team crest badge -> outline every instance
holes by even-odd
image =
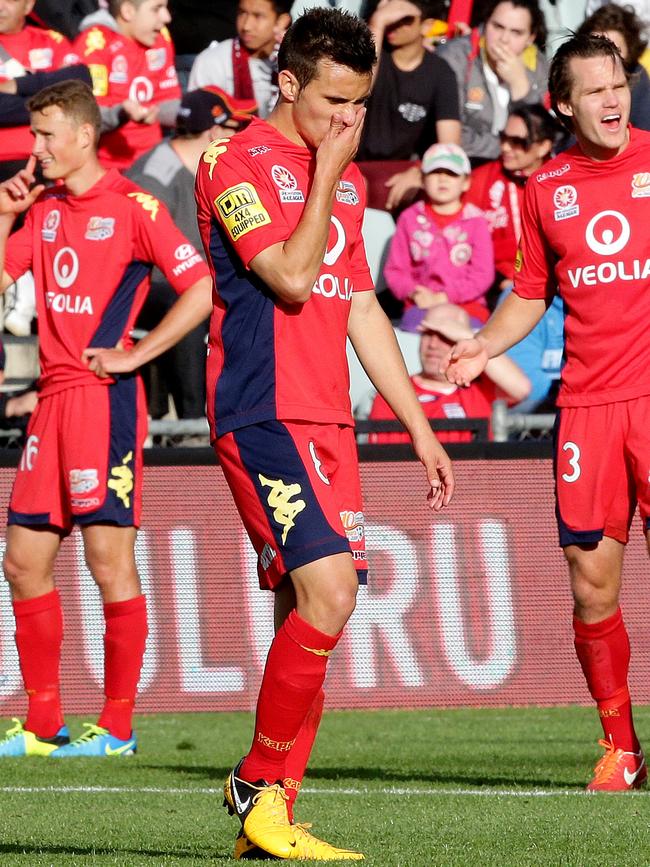
[[[650,196],[650,172],[642,172],[634,175],[631,182],[632,190],[631,194],[633,198],[641,198]]]
[[[579,207],[577,204],[577,199],[578,195],[575,187],[571,185],[563,185],[556,189],[553,196],[553,202],[555,206],[554,219],[558,221],[574,217],[579,214]]]
[[[42,240],[50,242],[55,242],[57,233],[60,223],[60,211],[57,209],[53,209],[45,216],[41,232]]]

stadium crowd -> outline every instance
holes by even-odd
[[[632,124],[650,129],[649,26],[642,3],[623,4],[558,0],[329,0],[226,0],[214,5],[181,0],[92,0],[62,3],[39,0],[1,0],[0,15],[0,181],[23,167],[32,147],[26,101],[42,87],[71,77],[91,84],[103,118],[99,155],[104,166],[118,168],[168,206],[174,220],[201,256],[193,197],[194,176],[201,152],[211,139],[229,136],[246,127],[252,117],[267,117],[277,100],[277,51],[288,25],[309,6],[332,5],[366,18],[379,51],[362,137],[356,158],[367,184],[367,235],[372,234],[377,212],[383,213],[382,245],[369,244],[380,286],[378,298],[393,322],[412,374],[418,372],[418,352],[413,343],[423,315],[436,304],[462,304],[476,328],[511,289],[525,181],[543,162],[573,143],[548,110],[548,62],[569,30],[604,33],[619,47],[632,83]],[[205,399],[206,323],[143,371],[151,418],[202,419]],[[542,323],[509,354],[530,384],[520,399],[495,390],[514,409],[527,412],[553,410],[562,359],[563,303],[556,297]],[[9,288],[4,299],[4,333],[21,337],[38,334],[33,277],[28,272]],[[154,272],[152,287],[136,326],[145,331],[153,327],[173,304],[174,292],[159,272]],[[371,385],[364,379],[351,389],[355,416],[367,416],[372,400]],[[442,144],[456,148],[465,170],[443,165],[428,169]],[[451,401],[432,412],[432,418],[463,417],[462,401]],[[451,202],[435,203],[431,188],[460,185]],[[167,440],[178,445],[208,444],[203,434]]]

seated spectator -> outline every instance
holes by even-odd
[[[473,333],[467,312],[457,305],[443,304],[430,309],[421,324],[420,355],[422,370],[410,378],[427,418],[439,419],[490,418],[494,399],[505,398],[511,403],[521,402],[530,391],[530,382],[518,366],[504,355],[491,359],[482,375],[466,388],[460,388],[449,383],[439,365],[457,340],[471,337]],[[371,420],[394,420],[395,417],[382,397],[377,394],[369,416]],[[373,443],[409,443],[407,432],[369,434],[368,442]],[[471,431],[438,431],[437,436],[443,442],[466,442],[472,439]]]
[[[494,278],[494,254],[487,221],[480,210],[473,205],[462,203],[462,195],[470,186],[470,163],[464,151],[457,145],[435,144],[423,155],[422,168],[425,197],[404,210],[398,219],[384,271],[386,283],[394,295],[405,302],[405,309],[400,328],[416,332],[429,307],[448,302],[461,305],[472,316],[483,322],[487,319],[486,293]]]
[[[290,10],[292,0],[239,0],[236,22],[237,38],[214,42],[198,55],[191,70],[188,86],[190,90],[208,86],[216,86],[237,99],[256,100],[259,116],[266,117],[274,106],[278,96],[277,77],[277,49],[285,31],[291,23]]]
[[[462,144],[469,156],[473,166],[499,157],[499,133],[504,129],[509,113],[520,104],[543,103],[547,90],[548,65],[542,51],[545,41],[545,25],[543,16],[536,0],[494,0],[490,5],[482,32],[475,30],[468,36],[453,39],[438,48],[437,52],[453,69],[457,79],[462,128]]]
[[[430,0],[382,0],[369,22],[377,46],[381,48],[359,148],[356,159],[368,181],[370,206],[391,210],[412,200],[421,188],[419,165],[404,165],[404,161],[418,160],[432,143],[460,143],[460,121],[455,78],[449,67],[434,53],[425,49],[423,39],[433,20],[433,8]],[[379,173],[371,162],[402,161],[399,172],[390,166],[381,166]]]
[[[88,64],[93,80],[93,92],[100,106],[103,132],[100,141],[99,156],[103,166],[126,169],[139,157],[162,139],[162,126],[174,127],[181,93],[174,65],[174,49],[166,25],[170,20],[166,0],[110,0],[108,13],[104,10],[83,21],[84,28],[75,42],[75,48],[82,61]]]
[[[606,36],[617,46],[622,57],[626,70],[630,76],[631,100],[630,123],[640,129],[650,130],[650,77],[639,61],[647,46],[647,42],[643,37],[643,24],[631,7],[609,3],[602,6],[586,19],[578,30],[579,34],[598,34]]]
[[[182,98],[173,138],[164,141],[142,156],[127,173],[128,177],[166,204],[175,223],[194,246],[193,255],[202,255],[202,244],[198,229],[194,196],[194,179],[201,155],[211,141],[231,136],[250,121],[254,102],[238,103],[218,88],[207,88],[190,92]],[[157,375],[151,376],[151,366],[145,370],[150,412],[154,418],[166,415],[168,408],[168,393],[172,395],[177,416],[184,419],[203,418],[205,413],[205,371],[207,320],[154,362]],[[154,269],[150,290],[137,322],[137,326],[149,330],[155,327],[176,301],[177,295],[158,270]],[[191,438],[186,438],[181,444],[195,444]]]
[[[51,72],[79,62],[70,42],[60,33],[27,24],[27,17],[34,4],[33,0],[12,0],[0,3],[0,83],[7,83],[34,73]],[[0,138],[0,180],[7,179],[24,167],[24,163],[31,153],[33,141],[28,122],[4,130]]]
[[[512,284],[514,276],[514,265],[519,239],[524,188],[527,178],[539,169],[543,163],[551,157],[554,146],[560,134],[560,128],[551,115],[540,105],[523,105],[511,111],[504,129],[500,135],[500,158],[475,169],[472,175],[472,184],[464,198],[480,208],[486,216],[493,239],[496,277],[493,294],[495,301],[501,291]]]

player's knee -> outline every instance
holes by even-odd
[[[595,581],[583,576],[574,576],[572,582],[572,592],[576,608],[576,613],[580,620],[587,618],[592,622],[596,622],[609,616],[615,611],[618,605],[618,589],[617,585]]]
[[[26,584],[48,583],[51,578],[51,569],[48,564],[36,562],[25,552],[8,547],[3,559],[3,570],[5,578],[13,590],[22,590]]]
[[[329,586],[327,592],[318,594],[316,598],[312,597],[310,601],[310,607],[312,611],[316,612],[318,620],[321,624],[328,624],[328,628],[324,631],[339,632],[345,625],[355,609],[358,582],[341,581]]]

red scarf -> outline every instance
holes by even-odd
[[[232,60],[234,83],[234,91],[233,95],[235,99],[255,100],[250,70],[248,53],[242,48],[239,38],[234,38],[232,45]]]

